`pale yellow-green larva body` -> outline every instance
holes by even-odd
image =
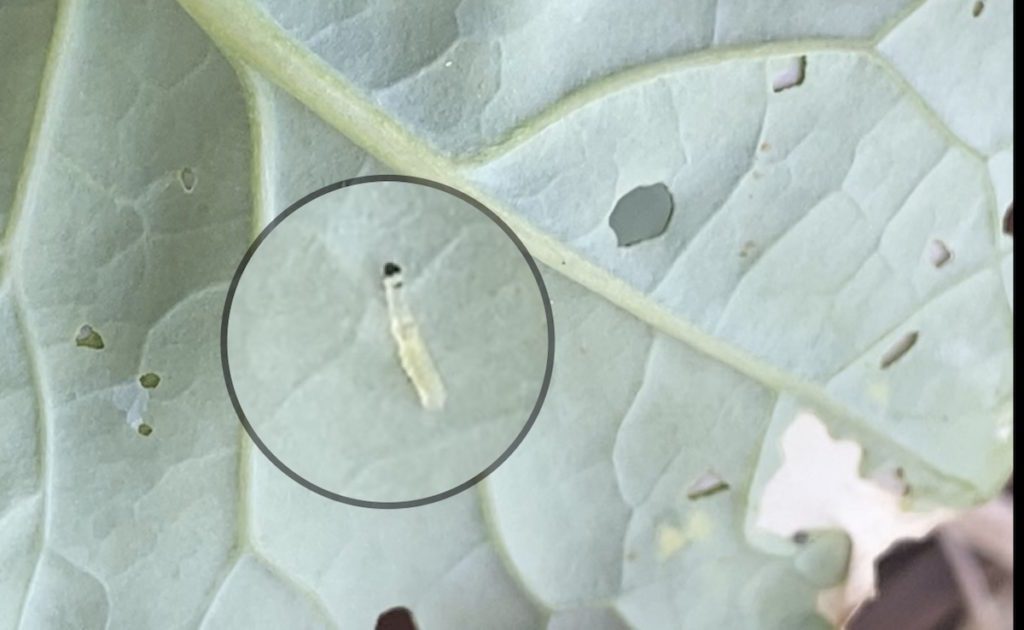
[[[444,405],[446,398],[446,391],[443,383],[404,296],[402,289],[402,274],[400,268],[392,263],[388,263],[384,269],[383,283],[390,322],[391,334],[395,341],[401,366],[416,390],[422,406],[426,409],[433,411],[440,410]]]

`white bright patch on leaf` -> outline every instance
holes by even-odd
[[[822,529],[839,529],[845,531],[853,543],[846,584],[833,592],[824,592],[820,601],[822,612],[835,622],[845,620],[855,607],[875,592],[874,561],[897,540],[922,537],[938,524],[952,516],[949,509],[937,509],[926,512],[908,512],[902,508],[899,496],[875,482],[864,479],[860,476],[861,446],[851,441],[833,440],[820,420],[811,413],[800,413],[784,433],[781,443],[784,460],[782,466],[764,486],[755,523],[759,527],[783,537],[791,537],[798,532]]]

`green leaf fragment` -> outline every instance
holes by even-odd
[[[797,571],[813,584],[823,588],[833,586],[842,582],[846,576],[851,550],[851,540],[844,532],[835,530],[802,533],[794,538],[801,547],[797,552],[794,561]]]

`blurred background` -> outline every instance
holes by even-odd
[[[879,590],[878,596],[860,608],[847,626],[849,630],[1008,630],[1013,626],[1013,484],[1012,479],[1000,497],[968,512],[919,541],[896,545],[883,556],[877,567]]]

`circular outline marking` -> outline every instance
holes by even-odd
[[[375,175],[357,177],[330,184],[300,198],[272,220],[260,233],[246,251],[234,273],[227,294],[222,315],[220,338],[221,362],[225,382],[232,405],[244,429],[263,454],[283,473],[304,487],[328,499],[355,506],[382,509],[396,509],[422,506],[451,497],[471,487],[489,475],[509,457],[525,438],[538,416],[547,395],[553,370],[555,342],[553,314],[547,289],[535,260],[511,228],[487,207],[463,192],[446,185],[423,178],[398,175]],[[348,497],[328,490],[304,478],[279,460],[259,437],[246,416],[238,399],[230,372],[227,344],[228,324],[232,302],[243,272],[260,245],[275,228],[294,212],[315,199],[328,193],[351,186],[382,181],[422,185],[453,195],[477,209],[492,220],[512,241],[519,250],[530,269],[538,286],[546,318],[548,351],[543,379],[537,399],[525,425],[505,451],[490,465],[469,479],[448,490],[419,499],[400,501],[372,501]]]

